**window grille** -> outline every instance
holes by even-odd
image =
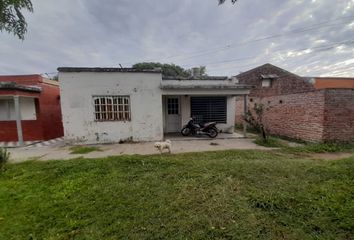
[[[94,103],[94,110],[95,120],[98,121],[130,121],[131,119],[130,104],[130,97],[128,96],[95,96],[93,97]]]

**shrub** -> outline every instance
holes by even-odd
[[[4,148],[0,148],[0,169],[1,171],[4,167],[6,163],[9,159],[10,157],[10,153]]]

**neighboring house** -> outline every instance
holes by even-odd
[[[248,84],[256,87],[250,91],[248,102],[248,106],[251,110],[255,103],[263,103],[265,107],[264,116],[264,123],[269,133],[286,137],[308,141],[354,141],[354,78],[337,78],[333,77],[323,78],[316,77],[312,78],[306,77],[302,77],[270,64],[266,64],[242,73],[236,76],[241,84]],[[239,110],[244,103],[242,98],[237,98],[236,103],[236,124],[242,123],[242,118],[243,112]]]
[[[61,118],[59,87],[58,82],[46,79],[39,75],[19,75],[15,76],[0,76],[0,142],[18,142],[23,145],[23,141],[34,141],[47,140],[63,136],[63,130]]]
[[[233,132],[235,121],[235,96],[246,96],[251,88],[240,84],[226,77],[203,77],[186,79],[178,78],[163,78],[160,70],[150,70],[140,71],[130,68],[64,68],[58,68],[61,91],[61,101],[65,138],[70,141],[77,142],[94,143],[128,141],[150,141],[163,139],[164,134],[178,132],[192,115],[200,121],[217,121],[219,129],[225,132]]]

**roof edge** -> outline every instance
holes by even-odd
[[[143,70],[132,68],[121,68],[101,67],[60,67],[56,69],[60,72],[123,72],[142,73],[162,73],[161,69],[147,69]]]
[[[17,84],[14,82],[0,82],[0,90],[15,90],[31,92],[37,92],[39,93],[43,90],[39,87],[33,86],[21,85]]]

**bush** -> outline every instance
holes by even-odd
[[[10,157],[10,153],[4,148],[0,148],[0,169],[1,171],[4,167],[6,163],[9,159]]]

